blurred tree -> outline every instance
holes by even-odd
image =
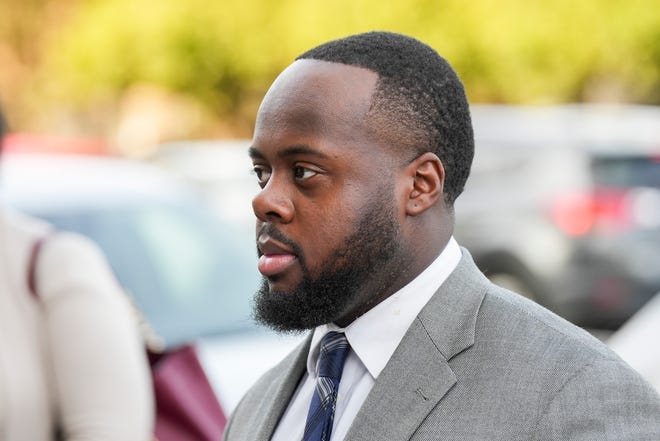
[[[655,0],[477,0],[395,0],[385,3],[374,0],[336,0],[331,3],[300,0],[251,0],[212,2],[201,0],[92,0],[75,4],[76,12],[45,45],[31,91],[43,102],[55,102],[91,116],[94,106],[112,110],[121,108],[121,97],[128,93],[135,102],[134,87],[146,84],[163,90],[163,95],[185,96],[201,104],[208,120],[226,119],[226,127],[235,127],[233,135],[248,136],[259,98],[277,73],[302,51],[325,40],[372,29],[385,29],[411,34],[431,44],[455,66],[473,102],[548,103],[588,100],[617,100],[660,104],[660,11]],[[188,134],[205,136],[212,132],[210,124],[199,124]],[[38,5],[48,0],[29,0]]]
[[[0,0],[0,102],[14,110],[8,115],[10,119],[20,119],[19,112],[22,108],[18,104],[22,101],[24,90],[30,87],[33,75],[43,61],[42,55],[54,30],[58,28],[60,23],[67,21],[67,15],[77,2],[73,0]]]

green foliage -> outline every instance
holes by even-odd
[[[660,11],[656,0],[441,0],[399,0],[387,2],[372,0],[337,0],[330,2],[303,0],[241,0],[237,1],[177,0],[96,0],[80,3],[75,17],[47,49],[48,59],[44,70],[59,99],[71,99],[83,104],[108,95],[116,96],[134,83],[149,83],[194,97],[219,114],[234,113],[246,99],[261,94],[279,71],[292,61],[297,54],[325,40],[372,29],[386,29],[413,35],[432,45],[454,65],[465,84],[471,101],[523,103],[547,103],[582,100],[597,85],[619,86],[630,101],[660,103]]]

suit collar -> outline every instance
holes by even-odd
[[[447,361],[474,344],[477,315],[487,289],[489,282],[476,266],[467,250],[462,249],[462,258],[455,270],[440,288],[419,315],[418,319],[426,330],[429,337]]]
[[[476,267],[467,251],[462,249],[463,255],[458,266],[423,309],[411,326],[377,381],[355,419],[346,439],[352,441],[383,439],[404,441],[409,439],[429,413],[455,384],[456,378],[448,362],[453,357],[474,344],[476,320],[478,311],[486,291],[487,281]]]

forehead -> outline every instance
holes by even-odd
[[[367,69],[336,63],[314,60],[298,60],[283,71],[273,84],[265,96],[259,109],[255,126],[254,143],[258,145],[265,141],[272,143],[281,138],[314,136],[336,141],[361,140],[368,135],[366,119],[371,106],[372,96],[378,77],[376,73]]]

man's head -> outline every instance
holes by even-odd
[[[431,48],[409,37],[388,33],[369,33],[329,42],[303,54],[277,78],[265,96],[258,113],[250,155],[262,190],[252,201],[257,220],[257,240],[264,283],[256,297],[255,312],[257,319],[281,330],[306,329],[332,321],[344,326],[408,283],[432,261],[442,249],[452,233],[452,203],[464,187],[473,154],[472,129],[463,87],[450,66]]]
[[[378,80],[372,99],[371,124],[384,135],[395,149],[410,149],[418,154],[429,151],[435,153],[442,161],[446,174],[444,189],[446,201],[451,205],[462,191],[468,177],[474,153],[473,133],[469,109],[463,86],[452,67],[429,46],[413,38],[389,32],[371,32],[357,35],[323,44],[300,55],[296,60],[321,60],[366,68],[378,74]]]

